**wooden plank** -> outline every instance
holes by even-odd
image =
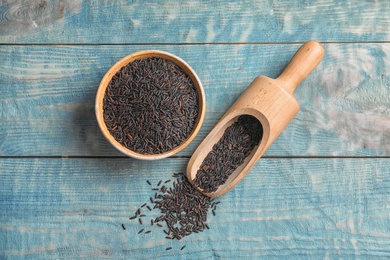
[[[127,219],[154,194],[146,180],[155,185],[161,180],[172,179],[171,173],[185,171],[187,159],[168,159],[156,162],[148,162],[129,159],[35,159],[1,158],[0,163],[0,257],[8,259],[72,259],[76,258],[145,259],[180,257],[196,259],[225,258],[285,257],[326,258],[390,258],[390,213],[389,209],[390,185],[390,160],[383,159],[262,159],[234,190],[221,197],[214,217],[209,213],[208,223],[210,230],[189,236],[180,241],[168,241],[160,228],[145,223],[159,213],[145,210],[144,225]],[[152,229],[150,235],[136,235],[141,228]],[[122,229],[121,224],[125,224],[126,230]],[[186,244],[184,251],[179,249]],[[166,247],[173,247],[169,252]]]
[[[105,141],[97,126],[94,113],[94,101],[97,88],[102,77],[109,67],[122,57],[140,49],[159,49],[171,52],[181,57],[189,63],[198,74],[205,88],[207,105],[206,118],[201,131],[189,148],[181,152],[179,156],[189,156],[222,115],[257,75],[277,77],[294,53],[299,48],[299,44],[239,44],[235,45],[200,45],[182,46],[152,45],[130,46],[0,46],[0,102],[0,156],[119,156],[120,154]],[[355,156],[390,155],[390,120],[389,107],[390,85],[390,59],[390,43],[380,44],[325,44],[325,57],[317,69],[297,88],[295,95],[301,107],[300,112],[268,151],[266,156]]]
[[[348,0],[336,1],[317,0],[313,1],[290,1],[286,0],[268,1],[234,0],[204,1],[200,0],[188,1],[173,0],[169,1],[151,1],[135,0],[131,1],[77,0],[68,1],[50,0],[43,1],[39,0],[23,1],[8,0],[0,2],[0,43],[86,43],[91,44],[114,43],[178,43],[275,42],[301,42],[311,39],[333,42],[380,41],[389,41],[390,5],[388,1],[352,1]]]

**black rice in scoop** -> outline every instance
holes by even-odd
[[[222,186],[230,176],[244,161],[250,154],[254,148],[258,145],[263,135],[263,129],[261,124],[258,119],[250,115],[243,115],[238,117],[238,118],[231,126],[227,127],[223,135],[217,143],[213,147],[202,163],[198,171],[194,180],[195,185],[200,188],[205,192],[215,192],[221,184]]]

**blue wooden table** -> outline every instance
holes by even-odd
[[[254,259],[258,258],[327,259],[382,259],[390,257],[390,3],[386,0],[296,1],[279,0],[273,1],[178,1],[29,0],[24,1],[6,0],[0,3],[0,259]],[[185,171],[189,157],[218,120],[257,75],[278,76],[300,45],[310,39],[320,40],[326,50],[323,61],[295,91],[301,110],[253,169],[232,191],[221,197],[215,216],[210,215],[208,222],[210,229],[178,241],[167,240],[162,232],[153,226],[149,235],[136,235],[141,227],[139,223],[128,219],[153,193],[146,180],[155,184],[160,180],[172,179],[172,173]],[[101,78],[116,61],[133,52],[144,49],[156,49],[170,52],[186,60],[197,73],[205,88],[207,107],[205,121],[199,134],[191,144],[176,156],[158,161],[148,162],[127,158],[118,152],[105,140],[96,123],[94,112],[94,99]]]

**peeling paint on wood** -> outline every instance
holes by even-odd
[[[65,14],[69,16],[74,14],[80,12],[82,0],[74,0],[70,1],[66,0],[23,0],[19,1],[6,1],[0,5],[0,36],[9,35],[15,37],[25,35],[28,33],[44,33],[49,34],[49,30],[53,29],[53,26],[58,27],[58,21],[63,21]]]
[[[136,235],[141,228],[137,221],[132,221],[128,219],[139,206],[148,201],[151,190],[145,179],[155,183],[162,179],[170,178],[173,172],[185,171],[187,159],[168,159],[157,162],[148,162],[125,159],[52,159],[17,159],[0,159],[2,187],[0,197],[0,237],[5,243],[0,243],[1,254],[14,258],[77,258],[81,256],[88,258],[103,257],[113,259],[123,258],[142,259],[161,256],[166,257],[215,258],[266,257],[271,254],[280,257],[299,257],[304,255],[310,258],[337,258],[351,255],[364,258],[379,257],[390,257],[390,253],[386,248],[376,246],[390,244],[389,212],[387,207],[390,189],[390,165],[388,159],[262,159],[236,188],[219,199],[218,212],[208,223],[210,229],[179,241],[164,240],[165,235],[158,226],[147,226],[152,232],[147,236]],[[173,247],[169,254],[164,249],[168,247]],[[121,226],[122,222],[127,226],[125,231]],[[186,250],[179,250],[185,244]]]
[[[256,42],[302,42],[313,38],[322,41],[340,42],[371,41],[389,41],[390,33],[388,29],[388,13],[390,13],[390,6],[387,1],[329,1],[325,0],[305,1],[290,1],[286,0],[268,1],[237,1],[233,0],[221,1],[205,1],[201,0],[189,1],[150,1],[136,0],[132,1],[82,0],[27,0],[21,1],[9,0],[0,2],[0,43],[58,43],[62,42],[73,43],[177,43]]]
[[[227,0],[208,1],[78,0],[2,0],[0,4],[0,259],[156,259],[256,259],[260,258],[357,259],[390,259],[390,177],[389,166],[390,146],[390,3],[384,0],[298,1],[277,0],[273,1]],[[128,220],[139,206],[150,201],[150,187],[145,180],[155,184],[170,177],[175,172],[183,172],[193,151],[227,109],[257,75],[277,77],[301,43],[309,39],[325,42],[325,57],[319,66],[296,90],[295,95],[301,107],[300,112],[242,182],[230,192],[222,197],[215,217],[208,219],[209,230],[177,243],[166,239],[155,230],[146,236],[135,235],[140,231],[139,223]],[[198,136],[178,157],[152,162],[140,161],[123,157],[102,137],[93,112],[95,94],[101,78],[111,65],[124,56],[142,49],[160,49],[179,55],[194,68],[202,81],[206,92],[207,110],[204,124]]]
[[[227,45],[174,46],[153,45],[143,46],[2,46],[0,50],[0,77],[3,83],[1,101],[0,105],[2,109],[0,154],[5,156],[50,155],[54,156],[75,155],[81,156],[120,155],[103,138],[97,126],[93,108],[97,87],[103,75],[111,65],[122,57],[140,49],[161,49],[177,54],[188,62],[196,71],[205,87],[207,107],[206,119],[199,135],[187,150],[180,154],[189,156],[222,115],[257,75],[267,75],[271,77],[277,77],[299,45],[262,44]],[[325,44],[326,54],[321,64],[296,90],[295,95],[301,108],[297,116],[267,152],[267,156],[327,156],[346,155],[350,156],[373,155],[390,155],[390,116],[389,111],[390,83],[390,62],[388,58],[390,54],[390,44]]]

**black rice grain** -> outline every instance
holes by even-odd
[[[103,112],[104,120],[108,130],[115,139],[124,146],[141,154],[160,154],[173,149],[183,143],[192,132],[199,114],[198,95],[191,79],[182,69],[173,62],[162,58],[153,57],[145,59],[138,59],[126,65],[113,76],[107,87],[103,101]]]
[[[192,186],[184,176],[173,183],[173,188],[170,193],[166,192],[157,200],[155,200],[155,207],[159,209],[161,213],[159,217],[155,219],[155,222],[165,221],[169,231],[173,238],[180,240],[184,237],[189,235],[194,232],[199,232],[203,231],[205,227],[204,225],[207,220],[207,212],[212,202],[211,198],[205,196]]]
[[[263,135],[263,129],[261,123],[256,117],[249,115],[242,115],[231,125],[227,127],[223,135],[217,143],[215,143],[212,149],[207,155],[200,166],[194,180],[195,185],[207,193],[214,192],[222,185],[224,184],[230,176],[239,166],[243,164],[245,159],[249,156],[252,151],[259,143]]]
[[[137,217],[140,224],[144,224],[141,217],[147,217],[148,214],[144,213],[141,214],[141,208],[145,207],[152,211],[157,208],[159,211],[158,215],[150,220],[150,226],[166,227],[163,230],[166,239],[175,240],[180,240],[194,233],[198,233],[210,228],[207,223],[207,215],[209,211],[212,211],[212,215],[215,215],[216,205],[220,203],[211,198],[206,196],[201,193],[190,184],[184,174],[173,174],[177,179],[174,181],[164,181],[164,184],[173,186],[169,188],[163,184],[154,195],[154,199],[150,197],[150,201],[153,205],[145,203],[136,211],[136,215],[129,219],[133,219]],[[142,228],[138,233],[150,234],[152,230],[145,231]],[[161,186],[162,180],[157,183],[157,186]],[[180,249],[183,250],[185,246]],[[172,248],[166,249],[171,250]]]

